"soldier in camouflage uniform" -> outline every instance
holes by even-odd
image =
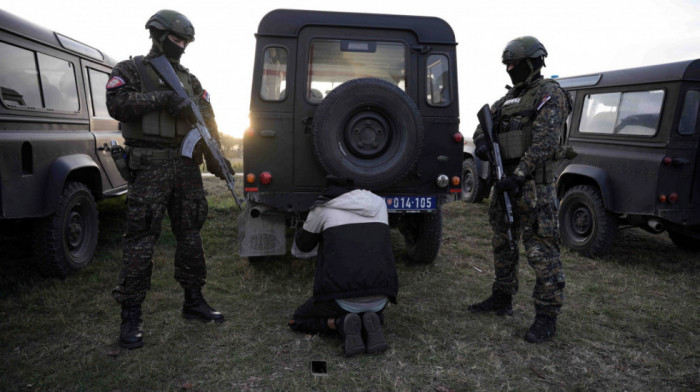
[[[208,93],[202,87],[198,79],[178,62],[185,48],[194,38],[194,28],[185,16],[175,11],[161,10],[148,19],[146,27],[150,32],[153,45],[147,56],[140,56],[118,63],[114,68],[107,86],[107,104],[110,115],[120,121],[127,151],[127,169],[123,175],[128,177],[127,226],[124,238],[123,266],[118,283],[112,294],[122,306],[121,318],[120,345],[128,349],[143,347],[141,305],[150,286],[154,245],[160,235],[161,223],[166,211],[171,219],[171,228],[177,241],[174,276],[186,292],[182,315],[188,319],[223,322],[224,316],[210,307],[202,296],[201,289],[205,283],[206,267],[200,232],[209,211],[198,164],[202,164],[202,150],[212,173],[223,179],[223,173],[213,157],[203,146],[192,159],[180,156],[179,149],[182,140],[191,127],[188,122],[193,116],[188,100],[180,97],[162,82],[148,60],[165,54],[190,97],[200,108],[210,133],[218,140],[218,131]]]
[[[547,54],[546,49],[536,38],[525,36],[507,43],[502,59],[514,85],[505,96],[491,106],[494,119],[494,128],[500,145],[506,177],[494,185],[489,212],[490,221],[494,234],[492,239],[495,269],[495,280],[492,286],[492,295],[485,301],[468,306],[471,312],[494,312],[499,315],[512,315],[512,296],[518,291],[518,276],[519,254],[517,243],[521,235],[529,264],[535,270],[536,280],[533,295],[537,317],[524,338],[529,342],[536,343],[550,340],[556,331],[556,319],[561,310],[565,282],[559,251],[560,240],[557,214],[558,204],[552,167],[559,148],[559,142],[571,105],[568,94],[556,81],[541,78],[540,72]],[[505,212],[499,194],[507,190],[512,197],[514,222],[511,228],[513,237],[516,242],[515,250],[511,250],[504,217]],[[484,160],[489,159],[482,129],[478,127],[474,135],[477,156]]]

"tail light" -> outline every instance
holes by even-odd
[[[256,181],[256,177],[255,174],[251,173],[248,173],[246,176],[246,183],[251,184],[252,184]]]
[[[272,180],[272,176],[270,172],[264,171],[266,172],[261,173],[259,178],[261,183],[265,185],[266,185],[270,184]]]
[[[459,186],[461,182],[461,180],[459,176],[454,176],[451,178],[451,182],[452,186]]]
[[[453,134],[453,138],[456,143],[462,143],[464,139],[463,135],[459,132],[457,132]]]

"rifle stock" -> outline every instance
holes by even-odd
[[[185,91],[167,58],[163,55],[152,59],[150,61],[156,71],[173,90],[177,95],[188,100],[196,121],[195,127],[186,136],[181,146],[181,155],[191,158],[196,144],[200,138],[204,140],[208,149],[215,158],[221,169],[228,187],[240,211],[241,203],[234,190],[235,181],[233,175],[229,170],[226,160],[216,141],[209,132],[206,126],[202,115],[196,103],[187,95]]]
[[[488,105],[484,105],[477,114],[478,119],[484,134],[488,150],[492,170],[495,182],[502,180],[505,176],[503,164],[499,145],[495,136],[493,128],[493,119],[492,114]],[[517,249],[517,244],[512,235],[512,226],[514,221],[512,205],[509,193],[504,191],[501,198],[506,213],[504,218],[507,228],[507,233],[511,250]]]

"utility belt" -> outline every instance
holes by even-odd
[[[124,147],[114,144],[111,149],[112,157],[120,174],[125,180],[130,181],[133,179],[133,172],[149,165],[156,164],[177,159],[181,156],[179,148],[168,148],[164,149],[144,147]]]
[[[144,147],[128,147],[127,145],[126,149],[128,157],[128,165],[131,170],[137,170],[145,166],[156,164],[172,160],[179,159],[181,155],[179,148],[160,149]]]

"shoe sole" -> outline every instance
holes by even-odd
[[[366,347],[366,351],[369,355],[386,351],[389,347],[385,339],[379,318],[375,312],[363,313],[362,320],[363,326],[365,330],[367,342]]]
[[[194,315],[187,314],[183,314],[183,318],[189,320],[196,320],[201,322],[206,323],[213,321],[217,323],[221,323],[225,320],[223,317],[218,319],[213,319],[205,318]]]
[[[121,341],[119,343],[120,347],[131,350],[131,349],[135,349],[140,348],[144,346],[144,342],[143,340],[138,342],[132,343],[125,343]]]
[[[529,333],[527,333],[524,338],[527,342],[536,344],[539,343],[543,343],[548,342],[552,340],[554,336],[554,334],[551,335],[547,337],[541,338],[538,337],[533,334]]]
[[[344,353],[347,358],[361,353],[365,351],[365,345],[362,339],[361,332],[362,326],[362,322],[357,314],[351,313],[344,317],[343,328],[345,336],[344,339]]]

